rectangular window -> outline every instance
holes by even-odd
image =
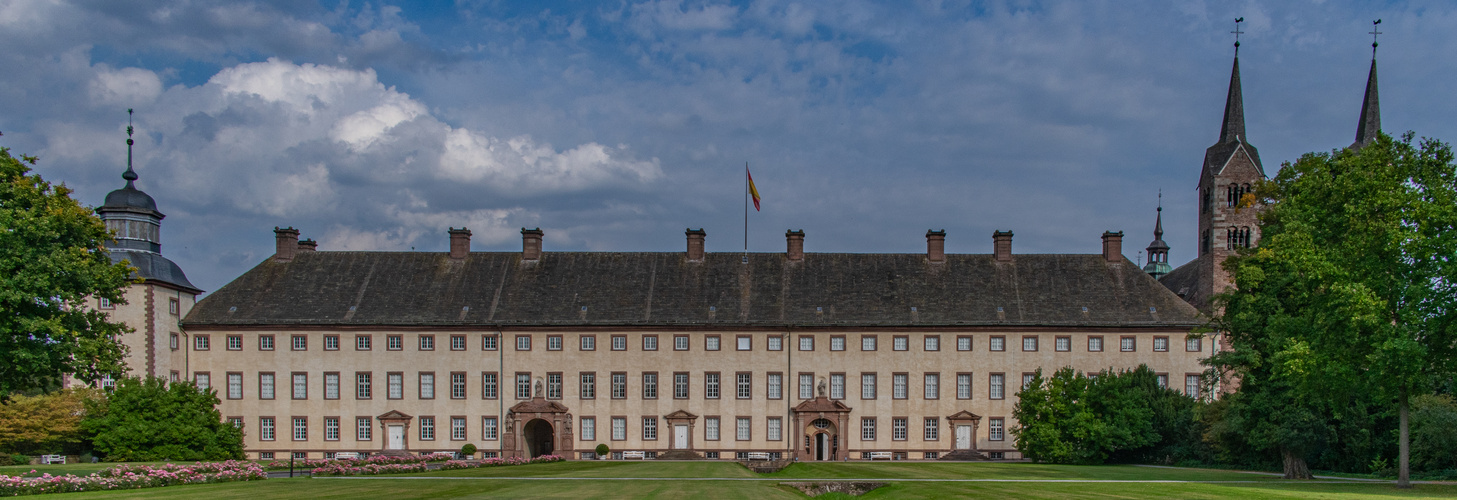
[[[435,345],[434,341],[435,339],[434,335],[420,335],[418,339],[419,350],[426,351],[432,351],[435,349]]]
[[[959,373],[957,376],[957,399],[972,399],[972,374],[968,373]]]
[[[595,417],[582,417],[580,420],[580,430],[579,435],[584,442],[591,442],[596,440],[595,433]]]
[[[530,399],[532,395],[531,381],[531,377],[529,373],[516,373],[516,399]]]
[[[339,350],[340,346],[339,339],[339,335],[326,335],[323,337],[324,341],[324,350],[334,351]]]
[[[1153,342],[1153,350],[1157,352],[1165,352],[1169,350],[1169,341],[1168,337],[1158,336],[1160,337],[1154,337]]]
[[[434,372],[420,372],[418,375],[418,384],[419,398],[428,400],[429,399],[435,399],[434,376]]]
[[[935,417],[927,417],[924,419],[923,438],[926,441],[939,441],[939,419]]]
[[[420,434],[419,439],[424,440],[435,440],[435,420],[433,416],[421,416],[419,419],[419,430]]]
[[[989,421],[989,440],[996,441],[1000,441],[1004,440],[1004,418],[991,418]]]
[[[933,373],[924,374],[924,398],[930,400],[939,399],[939,374]]]
[[[750,373],[738,373],[736,376],[736,399],[751,399],[752,395],[752,377]]]
[[[721,340],[720,336],[716,335],[706,335],[705,338],[705,350],[710,351],[716,351],[720,350],[720,346]]]
[[[179,334],[171,333],[169,339],[169,346],[171,350],[178,350],[180,345],[180,338]]]
[[[1099,352],[1103,351],[1103,337],[1099,336],[1088,336],[1088,352]]]
[[[814,351],[814,340],[813,336],[807,335],[800,335],[798,339],[799,341],[799,351]]]
[[[908,336],[893,336],[893,351],[908,351]]]
[[[175,298],[169,298],[169,304],[168,309],[170,314],[175,315],[180,315],[180,304],[179,299]]]
[[[896,417],[892,419],[892,440],[901,441],[907,440],[908,432],[908,419],[904,417]]]
[[[200,389],[205,391],[210,388],[210,372],[194,372],[194,385]]]
[[[712,441],[716,441],[720,439],[720,421],[719,417],[705,417],[705,440]]]
[[[482,395],[483,399],[496,399],[499,397],[498,374],[494,372],[482,372],[482,384],[483,390]]]
[[[394,400],[403,398],[403,374],[396,372],[387,373],[387,398]]]
[[[844,351],[846,347],[845,344],[845,336],[841,335],[837,336],[830,336],[830,351]]]
[[[1031,387],[1036,375],[1033,373],[1023,373],[1022,377],[1022,381],[1021,390],[1024,391]]]
[[[989,379],[989,398],[996,400],[1004,399],[1004,374],[990,374]]]
[[[114,305],[110,299],[102,297],[98,299],[98,305],[100,309],[114,309]]]
[[[454,372],[450,374],[451,399],[464,399],[466,396],[466,375],[462,372]],[[556,374],[556,388],[559,399],[560,395],[560,374]],[[549,383],[551,379],[549,375],[548,379]],[[550,392],[550,383],[548,389]]]
[[[368,335],[356,335],[356,350],[363,351],[371,350],[371,337]]]
[[[242,337],[239,335],[228,335],[226,338],[226,346],[227,350],[232,350],[236,351],[242,349]]]
[[[782,374],[778,373],[770,373],[766,375],[767,385],[767,399],[782,399]]]
[[[487,351],[495,351],[499,349],[499,336],[494,334],[486,334],[482,336],[482,350]]]
[[[924,346],[923,347],[925,351],[940,351],[939,344],[940,336],[925,336],[923,342]]]
[[[580,399],[595,399],[595,372],[583,372],[579,374],[580,386]]]
[[[269,400],[275,399],[275,377],[274,373],[269,372],[259,373],[259,391],[260,399]]]
[[[293,435],[292,437],[294,441],[307,441],[308,438],[307,417],[292,417],[293,431]]]
[[[642,388],[642,395],[643,399],[657,399],[657,393],[658,381],[656,372],[646,372],[641,376],[643,377]]]
[[[654,351],[658,350],[658,339],[657,335],[644,335],[642,340],[643,346],[643,351]]]
[[[466,346],[466,340],[464,335],[450,335],[450,347],[452,351],[461,351],[465,350]]]
[[[877,351],[877,337],[873,335],[862,335],[861,340],[861,351]]]
[[[625,399],[627,394],[626,381],[627,378],[626,373],[620,372],[615,372],[611,374],[611,395],[612,399]]]
[[[372,374],[367,372],[356,373],[356,399],[371,399],[372,395]]]
[[[673,373],[673,397],[676,399],[687,399],[689,396],[689,375],[685,372]]]
[[[642,422],[642,440],[657,440],[657,417],[643,417]]]
[[[892,380],[892,395],[893,399],[908,399],[908,374],[902,373],[894,373]]]
[[[971,336],[957,336],[957,351],[971,351],[973,345]]]
[[[1190,374],[1186,376],[1186,384],[1185,391],[1188,396],[1196,399],[1200,397],[1200,375]]]
[[[782,419],[779,417],[768,417],[766,423],[766,439],[769,441],[782,441]]]
[[[1156,374],[1156,379],[1158,387],[1162,389],[1167,389],[1168,387],[1169,378],[1168,374],[1164,373]]]
[[[197,334],[199,335],[194,335],[194,349],[198,351],[204,351],[209,350],[209,337],[206,335]]]
[[[451,440],[458,441],[465,440],[467,437],[467,429],[465,417],[451,417]]]
[[[324,417],[325,433],[324,439],[327,441],[338,441],[340,438],[340,423],[338,417]]]
[[[872,441],[876,440],[876,421],[874,417],[862,417],[861,424],[861,441]]]
[[[482,418],[483,424],[482,428],[483,432],[482,437],[485,440],[496,440],[499,438],[498,431],[498,421],[496,416],[486,416]],[[591,419],[583,419],[585,426],[585,422]],[[590,440],[595,438],[586,438]]]
[[[292,380],[292,399],[299,400],[304,400],[308,398],[307,381],[307,373],[296,372],[291,374]]]
[[[626,418],[622,417],[613,417],[611,420],[611,440],[626,440]]]
[[[402,335],[386,335],[386,348],[390,351],[399,351],[403,349],[403,339]]]
[[[231,372],[226,374],[227,380],[227,399],[241,399],[243,396],[242,381],[242,373]]]
[[[1038,351],[1038,337],[1034,336],[1024,336],[1022,340],[1022,350],[1025,352],[1034,352]]]
[[[579,349],[582,351],[595,351],[595,335],[584,335],[579,338]]]
[[[339,387],[340,381],[338,372],[328,372],[324,374],[324,393],[325,399],[335,400],[339,399]]]
[[[297,351],[303,351],[307,350],[307,336],[303,335],[292,335],[292,350]]]
[[[690,338],[686,335],[675,335],[673,339],[674,343],[674,350],[679,351],[687,351],[690,347]]]
[[[862,373],[862,393],[861,398],[864,400],[871,400],[876,399],[877,394],[876,379],[878,374],[872,373]]]
[[[1005,336],[992,336],[989,340],[989,346],[990,351],[998,352],[1006,350],[1005,345]]]
[[[748,351],[752,349],[752,338],[748,336],[739,336],[736,338],[737,344],[737,350],[742,351]]]
[[[1134,352],[1136,349],[1136,338],[1132,336],[1122,336],[1120,339],[1120,351],[1125,352]]]
[[[516,351],[531,351],[531,335],[518,335],[515,337],[516,341]]]
[[[625,335],[611,335],[611,346],[613,351],[626,351],[627,340]]]
[[[845,398],[845,375],[842,373],[830,375],[830,398],[838,400]]]
[[[736,420],[736,440],[747,441],[751,439],[751,419],[746,417],[738,417]]]
[[[810,399],[814,397],[813,374],[807,374],[803,373],[799,375],[799,383],[798,390],[800,399]]]
[[[784,336],[778,335],[769,335],[767,338],[767,350],[772,351],[783,351],[783,344]]]
[[[705,373],[705,397],[708,399],[718,399],[720,396],[720,374],[716,372]]]
[[[372,419],[369,417],[357,417],[356,422],[356,440],[361,441],[370,441],[372,438]]]
[[[547,343],[547,349],[550,351],[559,351],[563,349],[563,340],[561,335],[549,335],[546,337]]]
[[[276,439],[275,432],[275,421],[274,417],[260,417],[260,440],[267,441],[272,441]]]
[[[1201,341],[1202,339],[1198,337],[1191,337],[1186,339],[1186,352],[1200,352],[1202,349]]]

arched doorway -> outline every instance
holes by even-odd
[[[828,419],[821,418],[811,421],[808,431],[812,436],[810,453],[816,461],[834,460],[837,450],[837,430],[835,424]]]
[[[523,435],[528,456],[532,458],[553,453],[553,429],[551,423],[541,419],[532,419],[523,428]]]

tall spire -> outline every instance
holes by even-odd
[[[1236,28],[1232,33],[1236,34],[1235,49],[1235,54],[1224,115],[1224,119],[1219,142],[1223,144],[1245,140],[1245,126],[1240,78],[1238,52],[1240,46],[1239,35],[1243,33],[1240,29],[1240,25],[1243,21],[1242,17],[1236,19]]]
[[[1350,149],[1359,149],[1376,140],[1381,128],[1380,119],[1379,98],[1377,82],[1377,72],[1376,49],[1378,45],[1375,37],[1381,33],[1375,27],[1381,23],[1380,19],[1373,22],[1373,41],[1372,45],[1373,51],[1372,60],[1367,82],[1355,140]]]
[[[1146,249],[1148,257],[1148,262],[1142,269],[1156,279],[1158,279],[1172,271],[1172,267],[1168,262],[1168,255],[1169,247],[1162,239],[1163,232],[1161,221],[1161,192],[1160,192],[1154,233],[1155,238]]]
[[[127,181],[126,189],[134,189],[133,182],[139,178],[133,169],[132,162],[132,148],[134,143],[132,136],[134,132],[134,128],[132,122],[133,109],[128,108],[129,122],[126,131],[128,136],[126,143],[128,147],[127,168],[122,177]]]

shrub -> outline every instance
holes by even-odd
[[[609,447],[605,443],[596,445],[594,452],[598,456],[607,456],[609,453]]]
[[[478,451],[476,446],[473,444],[465,444],[461,449],[460,453],[466,457],[473,457],[476,452]]]
[[[219,401],[213,389],[200,389],[191,383],[170,383],[158,377],[132,378],[119,379],[116,387],[106,398],[86,401],[86,415],[80,424],[84,430],[94,433],[93,442],[97,451],[114,461],[202,460],[243,459],[241,430],[225,422],[216,407]]]

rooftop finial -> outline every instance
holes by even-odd
[[[129,123],[126,130],[128,136],[126,143],[128,147],[127,168],[122,177],[128,182],[126,188],[133,189],[133,182],[139,178],[132,168],[132,147],[134,143],[132,136],[134,132],[134,128],[132,122],[133,109],[129,108],[128,113]]]
[[[1230,33],[1235,34],[1236,39],[1234,44],[1235,50],[1235,57],[1238,58],[1238,52],[1240,45],[1239,37],[1243,32],[1240,28],[1240,24],[1244,21],[1243,17],[1240,17],[1235,20],[1236,24],[1236,29]]]
[[[1373,21],[1373,31],[1368,33],[1373,35],[1373,41],[1372,45],[1373,51],[1373,60],[1376,55],[1376,50],[1378,45],[1377,38],[1382,32],[1377,31],[1377,26],[1382,22],[1381,19],[1376,19],[1378,20]]]

